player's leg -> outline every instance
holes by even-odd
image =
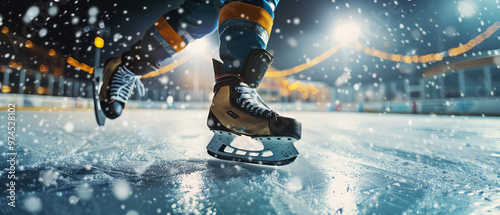
[[[223,62],[221,66],[221,73],[239,74],[243,69],[248,56],[252,50],[266,49],[273,25],[274,15],[274,11],[279,1],[280,0],[226,0],[219,14],[220,53],[220,56]]]
[[[143,38],[129,48],[130,49],[117,58],[109,59],[105,65],[103,85],[100,91],[100,98],[102,109],[107,117],[113,119],[120,116],[125,106],[125,104],[131,96],[133,89],[137,86],[142,95],[143,87],[139,77],[148,73],[159,69],[157,64],[165,59],[174,55],[184,49],[189,43],[214,31],[217,26],[218,14],[220,7],[218,0],[186,0],[179,9],[171,11],[164,15],[158,18],[145,34]]]
[[[214,88],[214,96],[207,123],[210,129],[215,131],[214,137],[207,147],[209,154],[224,159],[275,165],[283,165],[293,162],[298,154],[292,143],[301,138],[301,124],[292,118],[282,117],[266,105],[256,91],[264,75],[272,63],[272,55],[265,50],[271,31],[273,23],[274,11],[278,1],[268,0],[242,0],[240,1],[226,1],[221,9],[219,17],[219,30],[221,43],[220,52],[222,63],[214,61],[216,84]],[[251,136],[257,138],[263,143],[264,149],[257,151],[251,151],[232,147],[230,142],[240,134]]]
[[[171,11],[160,17],[146,33],[142,41],[135,45],[132,49],[136,48],[140,56],[150,56],[151,60],[157,63],[162,61],[174,55],[184,49],[188,44],[209,34],[217,28],[218,14],[220,7],[218,0],[186,0],[179,9]]]

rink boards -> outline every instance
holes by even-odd
[[[500,100],[496,99],[468,98],[464,99],[458,99],[448,100],[442,99],[430,100],[410,101],[388,102],[353,103],[338,104],[333,111],[360,112],[376,112],[399,113],[428,114],[462,114],[481,115],[483,114],[493,116],[500,115]]]
[[[322,111],[359,112],[401,113],[416,114],[466,114],[477,115],[500,116],[500,99],[496,98],[462,98],[458,99],[439,99],[427,100],[405,101],[389,101],[377,102],[332,104],[328,103],[308,103],[304,102],[292,103],[270,103],[271,107],[277,110],[288,111]],[[53,96],[28,95],[14,94],[0,94],[0,105],[5,106],[9,103],[14,102],[20,107],[53,107],[74,109],[83,108],[92,108],[92,101],[88,98],[77,98]],[[132,101],[128,103],[128,108],[141,109],[207,109],[210,103],[202,102],[177,102],[169,103],[161,101],[150,102],[146,101]]]

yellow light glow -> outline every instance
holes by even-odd
[[[7,70],[6,69],[5,66],[1,65],[3,66],[0,66],[0,72],[3,73]]]
[[[71,57],[68,57],[67,59],[67,63],[72,66],[82,70],[90,74],[93,74],[94,70],[94,68],[87,65],[88,64],[78,62],[78,61]]]
[[[413,63],[417,63],[419,58],[419,56],[412,56],[412,61]]]
[[[32,48],[33,47],[33,43],[29,40],[27,40],[25,44],[25,47],[28,48]]]
[[[286,80],[285,79],[282,83],[283,87],[287,87],[289,84],[290,83]]]
[[[314,96],[315,95],[318,93],[318,89],[316,88],[315,88],[311,90],[311,92]]]
[[[364,47],[360,44],[358,43],[353,46],[359,51],[361,51],[363,48]]]
[[[170,64],[169,64],[158,70],[154,71],[142,76],[141,79],[149,78],[157,76],[161,74],[167,73],[167,72],[171,71],[181,65],[185,63],[195,55],[193,54],[188,54]]]
[[[96,37],[94,41],[94,45],[98,48],[103,48],[104,44],[104,40],[100,37]]]
[[[412,64],[412,62],[411,57],[406,55],[406,56],[403,57],[403,59],[406,63],[411,64]]]
[[[47,73],[49,71],[49,67],[43,64],[41,64],[39,68],[39,71],[43,73]]]
[[[91,67],[86,64],[82,63],[80,65],[80,69],[81,69],[86,72],[90,74],[92,74],[94,70],[95,69]]]
[[[7,34],[9,33],[9,31],[8,27],[4,26],[2,29],[2,33]]]
[[[298,89],[299,92],[303,92],[303,91],[307,90],[307,86],[300,86]]]
[[[54,49],[50,49],[48,53],[48,55],[54,57],[56,55],[56,51]]]
[[[303,83],[299,81],[297,81],[292,84],[288,85],[288,89],[291,91],[295,90],[296,89]]]
[[[10,93],[11,91],[11,87],[7,85],[3,85],[1,88],[1,92],[4,93]]]
[[[60,76],[61,74],[61,70],[57,68],[55,68],[54,71],[54,75],[56,76]]]
[[[48,94],[48,92],[45,88],[40,86],[37,90],[38,94],[42,95],[46,93],[47,92]]]
[[[67,59],[67,63],[72,66],[77,67],[81,66],[80,65],[80,63],[78,61],[71,57],[68,57]]]
[[[434,60],[439,61],[443,60],[443,55],[439,53],[434,56]]]
[[[342,46],[337,44],[338,45],[335,45],[325,52],[311,60],[305,63],[292,68],[286,70],[276,71],[270,71],[266,73],[265,77],[273,78],[276,77],[282,77],[302,72],[303,71],[312,67],[325,60],[337,52]]]
[[[22,68],[22,64],[19,62],[17,62],[12,60],[10,61],[9,61],[8,65],[9,67],[14,69],[18,69]]]

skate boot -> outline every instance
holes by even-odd
[[[152,62],[147,58],[142,57],[137,53],[140,48],[140,41],[133,45],[131,50],[125,53],[120,57],[109,59],[106,63],[103,72],[103,82],[99,94],[100,103],[102,110],[107,118],[112,119],[118,118],[121,114],[128,100],[132,95],[134,88],[137,87],[140,96],[144,96],[145,92],[144,86],[140,80],[141,76],[159,69],[159,65]]]
[[[215,94],[211,105],[207,122],[208,127],[214,132],[214,136],[207,147],[208,153],[216,158],[244,162],[271,165],[285,165],[291,163],[296,159],[298,152],[293,143],[301,138],[301,123],[291,118],[281,116],[269,108],[259,95],[256,90],[272,61],[272,55],[264,50],[258,49],[252,51],[247,58],[246,64],[241,75],[220,73],[220,62],[214,61],[214,66],[216,81],[214,89]],[[247,146],[251,146],[249,150]]]

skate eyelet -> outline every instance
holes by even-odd
[[[241,103],[241,101],[239,98],[237,99],[236,100],[237,103]]]

